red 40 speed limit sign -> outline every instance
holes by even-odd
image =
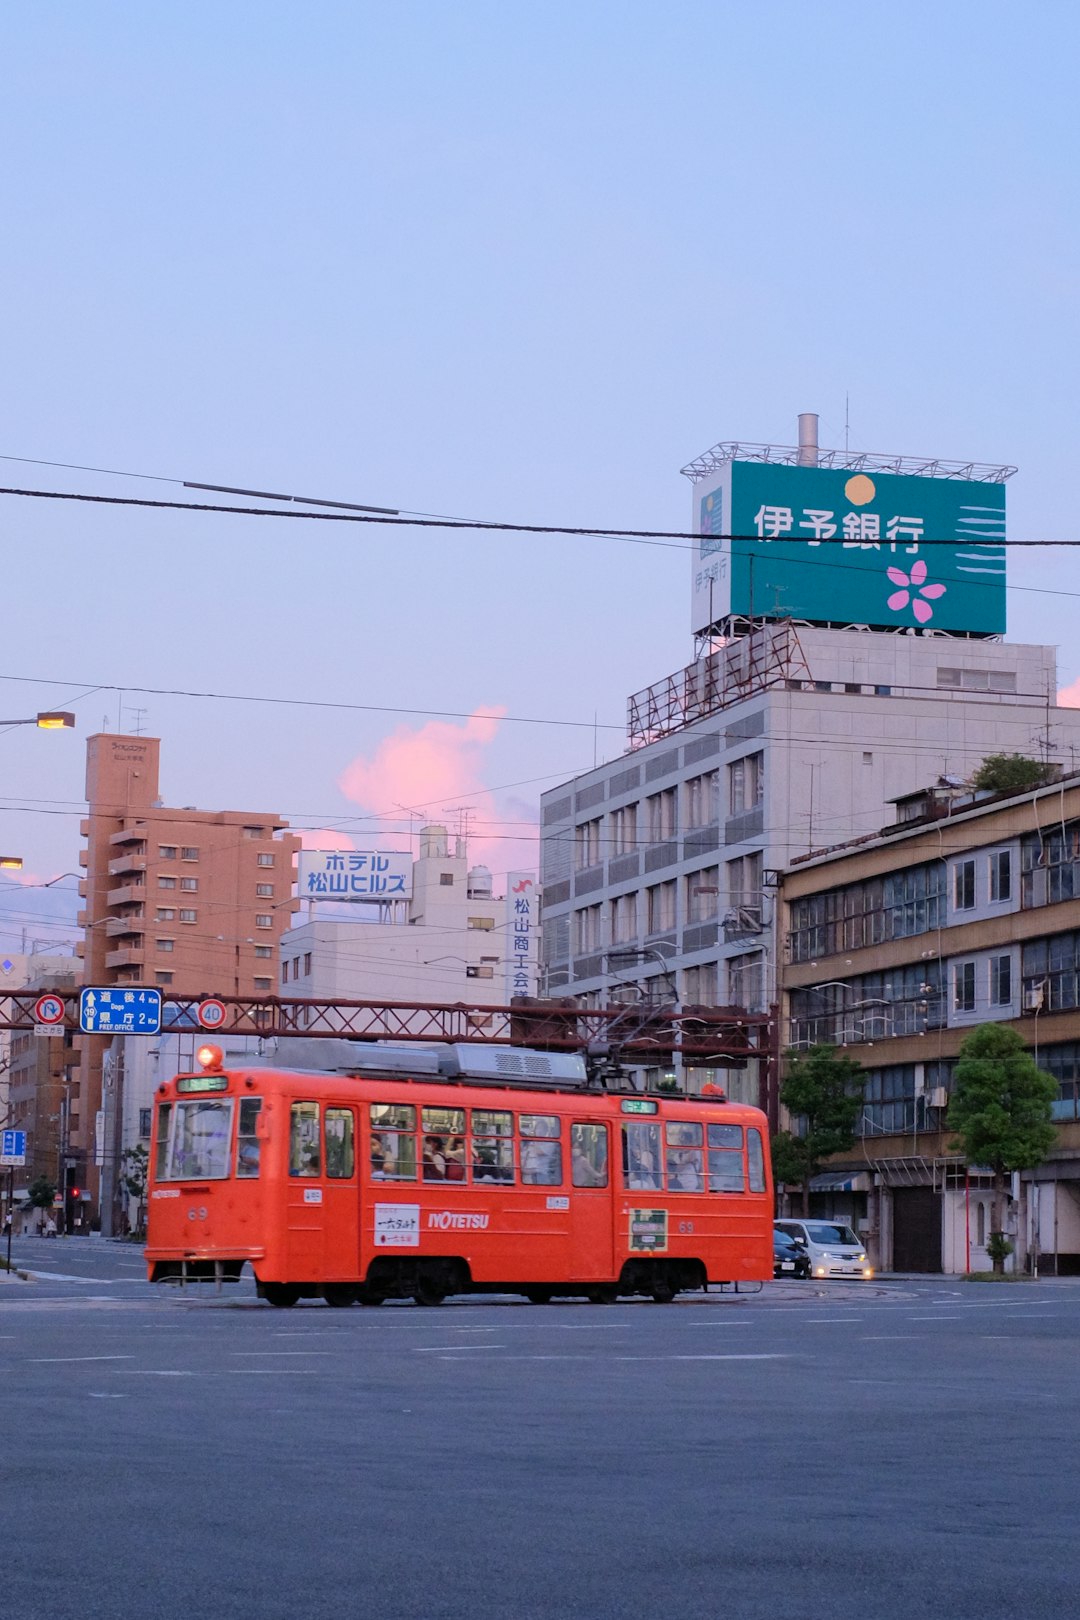
[[[208,1030],[218,1030],[226,1020],[226,1008],[224,1003],[216,998],[208,998],[199,1003],[197,1010],[197,1018],[201,1027]]]

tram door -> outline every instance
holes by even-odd
[[[324,1275],[328,1281],[356,1281],[360,1275],[359,1201],[356,1118],[354,1108],[328,1106],[324,1111],[324,1155],[322,1188],[324,1217]]]
[[[614,1274],[614,1252],[612,1167],[608,1124],[591,1122],[571,1122],[571,1210],[572,1254],[569,1268],[573,1280],[586,1281],[612,1279]]]

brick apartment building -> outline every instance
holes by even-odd
[[[88,738],[86,788],[89,811],[79,830],[87,843],[79,858],[87,873],[81,881],[84,984],[158,986],[167,994],[270,994],[277,984],[279,941],[299,903],[292,897],[295,857],[301,843],[279,816],[263,812],[202,810],[164,807],[159,796],[159,739],[100,733]],[[70,1138],[72,1153],[85,1157],[85,1180],[98,1192],[94,1162],[120,1150],[108,1140],[118,1109],[101,1121],[103,1061],[107,1040],[84,1037],[77,1090],[72,1099]]]

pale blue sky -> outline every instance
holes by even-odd
[[[825,443],[839,442],[849,391],[853,447],[1019,464],[1009,495],[1014,537],[1071,535],[1078,365],[1075,65],[1080,49],[1076,4],[633,3],[486,3],[48,2],[1,15],[5,354],[0,452],[498,519],[687,527],[691,501],[678,467],[722,437],[791,442],[798,410],[818,409]],[[619,751],[626,696],[689,660],[687,555],[591,540],[408,534],[56,505],[2,499],[8,605],[0,674],[36,677],[42,684],[1,683],[0,716],[28,714],[100,681],[276,695],[601,721],[600,754]],[[171,803],[278,810],[317,821],[358,813],[336,784],[350,760],[374,754],[392,718],[136,697],[163,743],[163,789]],[[5,800],[65,812],[82,796],[83,737],[118,712],[114,695],[79,701],[80,736],[6,733],[0,843],[45,877],[76,865],[78,815],[15,813]],[[567,774],[594,762],[593,731],[503,724],[476,764],[487,787]],[[1017,590],[1010,598],[1010,637],[1059,643],[1063,684],[1080,674],[1073,599]],[[174,489],[0,462],[0,483],[172,496]],[[1015,585],[1080,591],[1075,554],[1042,552],[1011,561]],[[539,782],[496,797],[507,823],[535,803]],[[28,905],[3,891],[0,912],[17,922]]]

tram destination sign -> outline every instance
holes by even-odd
[[[859,625],[881,629],[1001,634],[1006,628],[1005,484],[970,479],[732,460],[695,488],[694,528],[699,536],[692,559],[693,630],[696,634],[729,617]]]
[[[162,992],[156,988],[86,987],[79,994],[79,1022],[82,1033],[108,1035],[157,1035],[161,1031],[162,1013]]]

